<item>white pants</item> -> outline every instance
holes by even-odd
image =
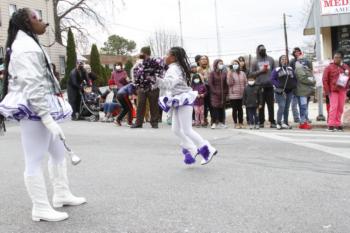
[[[202,146],[207,145],[209,146],[209,143],[202,138],[198,133],[193,130],[192,125],[192,119],[193,107],[191,106],[182,106],[178,108],[174,108],[172,111],[173,115],[172,116],[172,130],[176,136],[180,138],[182,147],[190,151],[193,155],[197,153],[197,149],[201,148]]]
[[[46,153],[49,152],[51,156],[50,157],[49,162],[53,164],[62,164],[65,155],[65,151],[64,146],[62,142],[58,137],[54,140],[52,135],[44,125],[39,121],[21,120],[20,123],[22,146],[24,151],[25,161],[25,170],[24,174],[27,176],[35,176],[39,175],[42,171],[41,166],[43,160]]]

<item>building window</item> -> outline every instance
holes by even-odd
[[[42,11],[40,10],[35,10],[35,12],[39,20],[42,19]]]
[[[10,4],[9,7],[9,13],[10,17],[11,17],[13,13],[17,11],[17,6],[14,4]]]
[[[59,57],[60,69],[60,74],[63,75],[65,74],[66,64],[65,60],[65,56],[61,56]]]

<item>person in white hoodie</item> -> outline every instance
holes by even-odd
[[[164,78],[157,78],[156,82],[161,91],[159,101],[160,106],[166,113],[171,109],[173,114],[172,119],[172,130],[175,134],[181,140],[182,152],[185,157],[184,161],[186,165],[195,163],[195,158],[199,153],[203,158],[200,164],[204,165],[210,162],[215,154],[216,155],[218,151],[207,141],[202,138],[198,133],[193,130],[192,125],[192,121],[193,105],[198,95],[198,92],[192,90],[190,86],[191,80],[191,70],[187,55],[184,49],[180,47],[173,47],[166,55],[165,62],[169,67],[165,74]]]
[[[80,197],[76,197],[71,193],[68,182],[64,143],[65,135],[57,122],[71,118],[72,107],[64,100],[57,80],[54,76],[50,66],[50,59],[39,43],[38,36],[44,34],[47,26],[32,9],[24,8],[14,13],[11,18],[9,24],[6,48],[4,87],[4,97],[0,103],[0,114],[7,118],[19,121],[21,133],[22,145],[24,151],[25,161],[24,181],[29,195],[33,203],[32,216],[32,221],[60,221],[68,218],[68,213],[55,211],[49,203],[41,164],[46,153],[50,152],[49,165],[49,173],[53,186],[53,206],[58,208],[64,205],[79,205],[85,203],[87,199]]]

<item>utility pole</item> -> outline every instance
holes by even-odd
[[[321,39],[320,24],[319,26],[321,12],[320,11],[320,1],[318,0],[314,0],[314,25],[316,40],[316,56],[317,62],[321,62]],[[322,86],[318,86],[317,89],[318,96],[319,110],[319,114],[317,117],[317,121],[324,121],[326,120],[323,114],[323,88]]]
[[[214,3],[215,7],[214,5],[215,11],[216,26],[217,40],[217,45],[218,57],[221,58],[221,45],[220,36],[219,25],[218,21],[217,6],[217,0],[215,0]]]
[[[284,12],[283,17],[284,32],[285,44],[285,50],[288,63],[289,61],[289,52],[288,43],[287,28],[286,18],[286,14]]]
[[[179,19],[180,33],[181,47],[184,47],[183,36],[182,21],[182,15],[181,4],[181,0],[178,0],[179,15]]]

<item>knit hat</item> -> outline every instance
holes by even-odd
[[[191,63],[190,68],[196,68],[197,67],[197,63]]]
[[[114,80],[112,79],[111,78],[108,82],[108,85],[111,86],[116,84]]]

